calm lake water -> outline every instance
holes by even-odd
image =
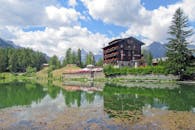
[[[147,122],[147,118],[153,118],[156,116],[160,117],[167,114],[172,115],[177,112],[176,116],[189,115],[186,120],[193,120],[195,115],[195,85],[176,85],[177,87],[173,88],[144,88],[144,86],[136,87],[124,87],[106,83],[101,87],[78,85],[69,84],[56,86],[49,82],[43,85],[28,81],[14,81],[16,82],[4,83],[0,83],[0,128],[11,129],[21,129],[25,128],[40,129],[146,129],[153,128],[157,129],[161,127],[161,123],[155,122],[155,120],[161,121],[161,119],[155,119],[154,122]],[[195,128],[194,124],[187,124],[191,128]],[[138,124],[145,121],[146,125]],[[170,84],[164,84],[166,87]]]

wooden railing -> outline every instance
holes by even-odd
[[[113,52],[115,53],[107,54],[104,56],[105,59],[116,56],[120,53],[118,52]]]
[[[118,49],[120,48],[117,46],[113,47],[112,47],[104,51],[104,54],[106,54],[117,50]]]

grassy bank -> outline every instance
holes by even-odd
[[[176,82],[177,78],[174,76],[170,75],[166,75],[166,73],[163,66],[148,67],[132,68],[127,67],[119,68],[115,68],[111,66],[107,66],[104,68],[104,73],[103,71],[102,74],[103,76],[103,73],[107,76],[106,77],[102,76],[102,77],[96,77],[92,80],[95,82],[108,82],[124,84],[132,83],[136,84],[139,83],[154,82],[161,83],[172,82]],[[16,79],[18,80],[22,80],[27,79],[39,81],[48,81],[48,80],[64,82],[72,81],[85,82],[91,81],[92,79],[84,77],[83,75],[75,77],[75,75],[71,76],[71,75],[63,79],[62,74],[66,72],[73,72],[78,70],[81,68],[74,66],[67,66],[62,68],[51,71],[48,66],[42,69],[42,70],[33,74],[28,75],[24,73],[22,74],[18,74],[4,73],[0,74],[0,79],[2,82],[7,81],[12,81]]]
[[[40,71],[36,73],[36,77],[39,79],[46,79],[50,78],[56,80],[54,79],[58,80],[56,79],[61,79],[63,73],[68,72],[73,72],[79,70],[80,68],[76,66],[65,66],[67,67],[63,67],[59,69],[53,70],[49,70],[49,67],[46,67],[41,70]]]
[[[26,74],[24,73],[11,73],[8,72],[4,73],[0,73],[0,82],[6,83],[7,82],[11,82],[17,80],[35,80],[35,77],[31,76],[24,75]]]

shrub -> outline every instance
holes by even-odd
[[[36,68],[34,68],[30,66],[26,68],[26,74],[24,75],[29,76],[33,76],[36,72]]]
[[[164,67],[162,66],[149,66],[145,67],[133,68],[128,67],[114,68],[113,66],[109,65],[108,65],[104,67],[104,73],[106,76],[110,76],[125,75],[129,74],[138,75],[154,74],[167,74],[167,73]]]
[[[183,79],[186,80],[193,80],[195,76],[195,66],[191,66],[193,67],[187,67],[187,68],[183,76]]]

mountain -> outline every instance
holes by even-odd
[[[150,51],[153,56],[153,58],[158,58],[165,57],[166,56],[166,52],[167,48],[166,50],[166,44],[163,44],[159,42],[154,42],[152,43],[148,46],[145,48],[149,51]],[[195,45],[190,44],[189,46],[188,44],[188,48],[191,49],[195,49]]]
[[[146,47],[148,51],[150,51],[154,59],[155,58],[165,57],[166,53],[166,45],[164,44],[159,43],[161,42],[154,42],[150,44],[150,45]]]
[[[103,50],[99,50],[101,51],[98,51],[98,53],[94,55],[96,63],[97,62],[99,61],[99,59],[103,59]]]
[[[20,48],[20,47],[16,45],[11,41],[3,40],[5,39],[0,38],[0,48]]]
[[[188,44],[188,48],[193,49],[195,49],[195,45],[191,45],[193,44],[189,45]]]
[[[94,55],[96,63],[97,61],[98,63],[99,59],[103,58],[103,54],[97,53],[99,54]]]

